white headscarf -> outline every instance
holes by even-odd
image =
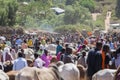
[[[11,57],[13,59],[12,55],[10,53],[10,48],[6,47],[5,46],[3,53],[3,62],[5,62],[6,57],[6,53],[8,53]]]

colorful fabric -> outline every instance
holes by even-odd
[[[62,50],[62,46],[60,45],[58,45],[56,49],[56,55]]]
[[[46,56],[44,53],[41,57],[41,58],[45,63],[45,65],[43,66],[48,67],[49,66],[51,58],[50,56]]]
[[[28,40],[27,45],[28,43],[28,47],[32,47],[33,46],[33,42],[30,38],[30,40]]]
[[[102,51],[102,69],[106,68],[105,67],[105,53],[106,52]]]

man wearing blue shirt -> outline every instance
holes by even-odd
[[[23,53],[21,52],[18,53],[18,58],[14,61],[13,68],[13,70],[19,70],[23,69],[23,68],[28,66],[27,63],[26,59],[23,58]]]

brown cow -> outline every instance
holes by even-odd
[[[86,80],[86,68],[83,67],[85,66],[83,66],[79,64],[80,65],[77,65],[78,70],[79,68],[80,76],[80,80]]]
[[[15,80],[15,76],[17,75],[18,71],[10,71],[6,73],[8,75],[9,79],[10,80]]]

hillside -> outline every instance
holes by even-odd
[[[96,4],[99,6],[96,6],[96,9],[99,10],[100,13],[101,11],[101,15],[100,18],[104,18],[105,19],[107,11],[111,11],[112,13],[111,19],[111,23],[118,22],[120,22],[120,20],[116,17],[116,13],[115,12],[117,11],[115,11],[117,4],[117,0],[103,0],[99,1],[96,1]],[[99,9],[97,9],[97,8],[98,8]]]
[[[21,26],[24,28],[32,28],[43,29],[51,31],[57,31],[62,28],[64,32],[64,29],[68,30],[72,29],[79,30],[85,29],[89,31],[93,31],[92,30],[97,28],[101,29],[105,29],[105,25],[104,22],[106,18],[107,13],[109,10],[112,14],[111,15],[111,23],[115,23],[120,21],[119,8],[120,10],[119,6],[118,6],[117,10],[115,6],[120,5],[116,2],[120,0],[44,0],[46,1],[42,0],[0,0],[0,17],[1,15],[0,22],[0,26],[10,26],[12,27]],[[98,16],[94,16],[96,20],[93,20],[91,14],[94,13],[95,13],[95,15],[99,13],[99,15]]]

